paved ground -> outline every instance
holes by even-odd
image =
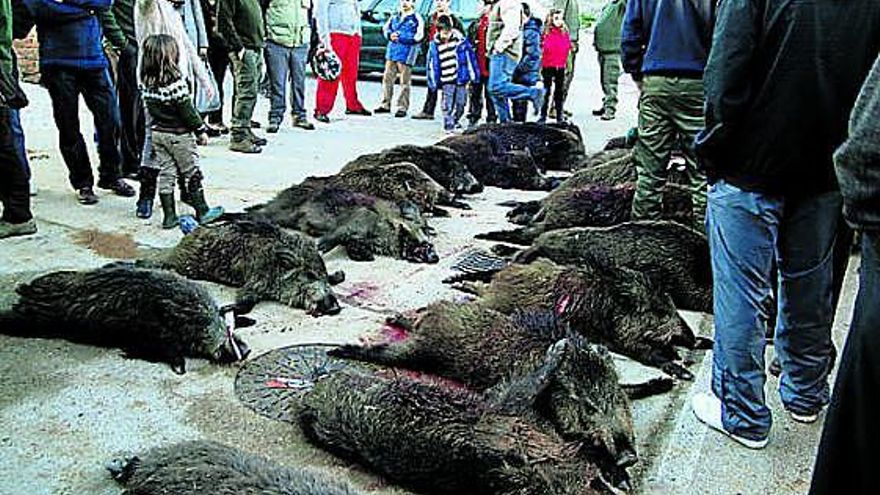
[[[186,376],[173,375],[165,366],[123,359],[115,352],[50,340],[30,340],[0,336],[0,495],[113,494],[119,491],[105,474],[101,464],[118,452],[140,449],[177,440],[204,437],[235,444],[284,462],[321,466],[379,493],[405,493],[376,478],[308,446],[294,427],[257,416],[235,401],[232,388],[236,369],[193,361]],[[760,454],[744,450],[697,424],[686,405],[687,396],[706,387],[711,359],[695,353],[696,382],[678,384],[673,393],[637,402],[634,408],[641,460],[637,473],[637,492],[649,494],[795,494],[805,492],[820,425],[797,425],[782,414],[771,380],[767,387],[776,420],[769,448]],[[470,200],[473,211],[456,211],[451,218],[431,220],[439,234],[436,241],[442,262],[434,267],[384,259],[365,264],[352,263],[335,251],[328,256],[329,269],[344,268],[349,278],[338,288],[346,309],[337,317],[316,319],[274,304],[261,304],[255,312],[258,325],[241,332],[257,354],[277,347],[304,342],[348,342],[374,328],[388,312],[458,295],[440,284],[456,255],[474,244],[473,234],[504,225],[504,210],[496,205],[500,200],[538,198],[542,194],[492,189]],[[0,276],[5,276],[0,303],[8,304],[13,279],[23,280],[31,272],[51,269],[96,267],[111,260],[75,243],[74,236],[88,229],[124,234],[144,250],[175,245],[181,234],[159,229],[160,215],[146,222],[135,218],[133,201],[102,194],[100,204],[88,208],[76,204],[58,153],[48,97],[43,89],[28,87],[32,105],[22,114],[39,192],[33,203],[41,231],[37,236],[0,242]],[[209,201],[234,211],[271,198],[277,191],[308,176],[333,173],[357,155],[404,143],[428,144],[443,138],[439,123],[383,118],[347,118],[337,109],[332,124],[309,134],[285,127],[258,158],[228,153],[221,139],[202,149]],[[618,135],[635,122],[635,87],[623,80],[620,118],[608,124],[589,117],[589,110],[598,104],[595,58],[584,41],[572,107],[589,149],[598,149],[609,136]],[[657,373],[623,358],[618,361],[625,381],[643,379]],[[370,81],[360,86],[365,104],[372,109],[379,101],[379,85]],[[688,320],[703,334],[710,333],[711,323],[705,315],[687,314]],[[206,283],[220,301],[232,300],[232,290]],[[850,276],[842,307],[850,308],[855,285]],[[91,136],[88,113],[82,112],[84,135]],[[414,107],[421,104],[425,89],[414,89]],[[261,100],[257,116],[265,122],[266,102]],[[311,107],[315,84],[309,80],[307,95]],[[844,327],[838,322],[834,330],[838,342]],[[842,311],[837,322],[849,321],[848,311]]]

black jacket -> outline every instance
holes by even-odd
[[[721,178],[745,190],[790,196],[808,195],[835,190],[837,186],[832,159],[833,151],[845,140],[848,117],[863,81],[880,49],[880,0],[722,0],[720,6],[712,48],[705,75],[706,127],[697,137],[697,150],[711,182]]]

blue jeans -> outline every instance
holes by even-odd
[[[507,55],[501,54],[491,55],[489,62],[489,74],[488,87],[490,95],[498,116],[499,122],[510,122],[511,116],[508,101],[534,98],[542,89],[534,87],[529,87],[512,82],[513,74],[518,62]]]
[[[837,227],[842,201],[837,191],[797,200],[742,190],[722,180],[710,186],[706,221],[712,261],[715,332],[712,385],[713,391],[722,403],[722,421],[727,431],[749,439],[766,439],[771,425],[771,413],[765,404],[764,391],[765,378],[764,365],[765,330],[772,298],[771,276],[775,262],[778,269],[778,315],[775,346],[783,371],[780,381],[780,396],[786,409],[801,414],[814,413],[829,402],[828,374],[833,363],[830,333],[834,314],[832,302],[832,262]]]
[[[273,124],[281,124],[286,109],[285,98],[287,80],[291,81],[290,102],[292,115],[302,118],[306,118],[306,111],[304,105],[306,60],[308,53],[308,43],[292,49],[267,40],[266,47],[266,53],[267,75],[269,82],[271,105],[269,113],[269,122]]]
[[[465,106],[467,102],[467,85],[445,84],[442,87],[442,104],[445,130],[453,130],[458,123],[465,111]]]
[[[880,425],[877,421],[877,409],[880,404],[880,302],[880,232],[863,231],[862,251],[858,294],[849,333],[840,363],[831,403],[826,418],[814,471],[810,495],[826,495],[840,492],[841,480],[846,480],[850,493],[874,493],[876,484],[875,463],[871,460],[880,436]]]
[[[29,166],[29,162],[26,151],[25,136],[21,124],[19,110],[10,110],[10,117],[9,122],[11,133],[16,150],[18,158],[29,180],[31,177],[31,171]]]

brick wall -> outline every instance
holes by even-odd
[[[14,41],[13,46],[18,58],[20,74],[23,81],[31,83],[39,83],[40,79],[39,66],[38,44],[35,31],[31,31],[30,35],[26,39]]]

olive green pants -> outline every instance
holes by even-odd
[[[602,89],[604,94],[603,101],[603,108],[607,116],[615,116],[618,99],[618,82],[621,70],[621,56],[617,53],[599,53],[598,58],[600,69],[600,78]]]
[[[233,129],[249,129],[257,100],[259,85],[262,75],[262,53],[246,47],[240,58],[235,54],[230,55],[234,80],[234,87],[232,117],[231,124]]]
[[[632,220],[661,218],[663,191],[667,179],[670,156],[675,146],[680,142],[686,162],[686,170],[694,208],[694,225],[702,232],[705,215],[707,186],[705,175],[698,171],[694,152],[694,137],[704,125],[703,107],[704,103],[703,83],[701,79],[659,76],[644,76],[639,104],[639,120],[638,139],[634,152],[637,174],[637,186],[632,207]]]

